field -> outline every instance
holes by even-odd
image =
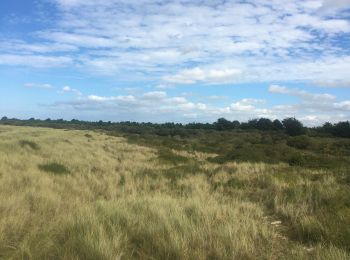
[[[231,133],[210,132],[201,139],[197,137],[176,138],[108,133],[102,131],[53,129],[34,127],[6,126],[0,125],[0,259],[350,259],[350,188],[349,141],[345,139],[310,137],[308,141],[289,138],[289,146],[284,136],[274,137],[279,140],[272,140],[270,135],[258,135],[254,133]],[[250,140],[253,145],[257,136],[260,141],[252,146],[241,140]]]

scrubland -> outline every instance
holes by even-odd
[[[231,160],[212,151],[203,151],[199,149],[173,149],[168,146],[146,145],[138,139],[107,135],[100,131],[64,130],[8,126],[0,126],[0,259],[350,259],[350,175],[347,163],[348,155],[342,155],[345,161],[337,167],[314,168],[281,161],[268,162]],[[244,153],[250,152],[244,147]]]

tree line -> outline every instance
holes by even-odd
[[[295,136],[307,134],[329,135],[337,137],[343,137],[350,138],[350,125],[349,121],[338,122],[334,124],[327,122],[321,126],[309,128],[303,125],[301,121],[293,117],[286,118],[281,121],[277,119],[273,120],[266,118],[258,118],[249,120],[246,122],[240,122],[237,120],[231,121],[224,118],[220,118],[216,121],[212,123],[197,123],[195,122],[186,124],[169,122],[165,123],[137,122],[126,121],[122,122],[100,121],[93,122],[89,121],[84,121],[73,119],[69,121],[61,119],[49,119],[43,120],[32,118],[26,120],[22,120],[14,118],[8,118],[5,116],[0,119],[0,124],[15,125],[22,125],[60,128],[83,129],[100,129],[120,131],[122,132],[140,134],[147,133],[151,133],[159,135],[185,135],[194,130],[210,130],[221,131],[242,130],[277,131],[282,131],[291,136]]]

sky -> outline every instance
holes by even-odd
[[[350,0],[143,0],[0,0],[0,116],[22,118],[56,118],[85,120],[163,122],[212,122],[221,117],[231,120],[244,121],[258,117],[277,118],[296,117],[308,126],[319,125],[327,121],[334,122],[350,120]]]

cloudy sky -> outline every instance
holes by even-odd
[[[162,122],[168,121],[185,122],[211,122],[220,117],[231,119],[246,120],[257,117],[280,118],[295,116],[308,125],[312,125],[350,119],[350,0],[126,0],[0,0],[0,116],[24,118],[53,118],[120,121],[124,120]]]

